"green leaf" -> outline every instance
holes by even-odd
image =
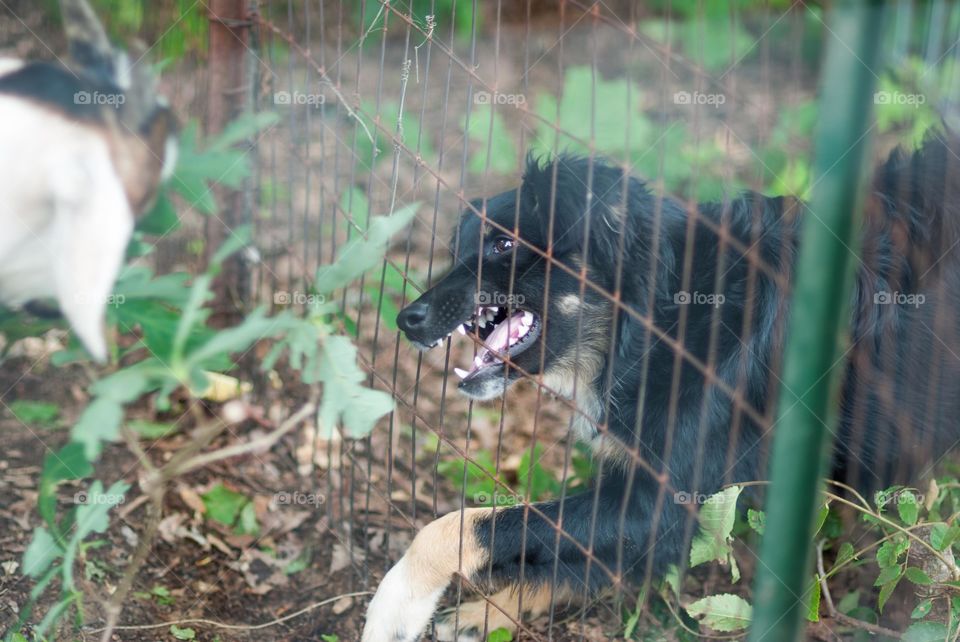
[[[897,495],[897,507],[901,520],[909,526],[916,524],[919,513],[919,507],[915,495],[909,491],[903,491]]]
[[[349,437],[356,439],[363,438],[370,434],[377,420],[395,409],[393,399],[388,393],[358,386],[353,389],[347,405],[342,414],[343,424]]]
[[[634,146],[648,145],[650,140],[656,139],[653,125],[640,110],[642,93],[636,85],[624,79],[606,80],[587,66],[569,67],[565,76],[562,97],[559,102],[554,96],[547,94],[540,95],[536,102],[536,111],[544,120],[538,123],[538,136],[532,144],[537,150],[552,153],[555,149],[586,153],[590,152],[588,142],[592,140],[596,151],[622,158],[630,152]],[[559,132],[554,126],[555,122],[559,127]]]
[[[490,452],[485,450],[479,450],[471,456],[472,461],[466,461],[459,457],[454,459],[442,461],[438,464],[438,472],[453,483],[455,487],[466,495],[469,502],[485,506],[491,506],[495,503],[503,504],[502,499],[497,494],[499,488],[495,481],[496,476],[496,465]]]
[[[203,368],[210,365],[210,360],[221,358],[225,356],[245,351],[258,341],[275,335],[284,329],[283,319],[267,317],[266,307],[260,307],[252,311],[239,325],[218,332],[202,345],[188,352],[186,359],[187,366],[193,368]]]
[[[151,210],[137,221],[136,230],[144,234],[155,236],[163,236],[178,229],[180,225],[180,220],[175,207],[167,195],[161,192],[157,198],[156,202]]]
[[[395,233],[407,225],[414,215],[420,204],[413,203],[398,210],[390,217],[377,216],[372,218],[365,238],[355,238],[343,246],[337,259],[333,264],[322,266],[317,270],[315,286],[319,294],[328,294],[346,285],[382,262],[390,239]]]
[[[283,571],[284,575],[293,575],[311,567],[312,553],[310,548],[306,546],[300,554],[284,566]]]
[[[815,534],[819,533],[829,513],[829,501],[819,509],[817,517],[815,530]]]
[[[927,598],[917,604],[911,614],[911,619],[920,619],[926,616],[932,610],[932,598]]]
[[[944,523],[936,523],[931,526],[930,538],[930,542],[934,549],[941,551],[945,550],[951,546],[960,534],[960,527],[956,526],[948,526]]]
[[[808,593],[807,608],[806,617],[809,622],[819,622],[819,610],[821,598],[821,584],[815,574],[812,584],[809,588]]]
[[[513,638],[511,631],[502,627],[489,632],[487,638],[487,642],[512,642]]]
[[[347,337],[331,336],[325,342],[320,364],[321,379],[325,385],[319,412],[319,421],[323,434],[329,435],[342,418],[345,429],[352,438],[360,438],[369,434],[378,418],[393,410],[393,400],[387,393],[366,388],[361,385],[365,378],[364,373],[356,366],[356,349]]]
[[[710,72],[719,72],[756,53],[756,40],[733,13],[725,13],[731,10],[728,3],[715,1],[702,4],[706,11],[696,11],[690,14],[687,19],[667,21],[661,19],[645,21],[641,26],[643,33],[664,45],[669,42],[675,48],[681,49],[687,57],[692,59]]]
[[[58,406],[53,403],[34,400],[17,399],[9,403],[8,407],[15,417],[24,424],[33,425],[50,426],[54,424],[59,416],[60,411]]]
[[[75,520],[75,528],[72,534],[71,543],[77,545],[91,533],[103,533],[109,527],[108,514],[110,509],[124,502],[124,496],[130,485],[120,481],[113,483],[105,492],[101,481],[95,480],[91,485],[85,496],[86,502],[78,505],[76,509]]]
[[[339,642],[339,636],[332,634],[321,634],[321,640],[324,642]]]
[[[115,405],[125,404],[133,402],[148,390],[149,384],[148,375],[142,363],[118,371],[94,383],[90,390],[98,397],[98,401],[103,401],[105,405],[111,403]]]
[[[236,523],[241,510],[249,503],[249,499],[242,494],[227,488],[222,484],[218,484],[209,491],[201,495],[206,508],[208,517],[225,525],[231,527]]]
[[[837,610],[842,613],[849,615],[851,611],[859,607],[860,591],[856,590],[848,593],[837,603]]]
[[[353,221],[360,230],[366,230],[370,214],[370,208],[369,201],[365,193],[356,187],[351,187],[341,195],[340,207]]]
[[[152,270],[144,266],[129,265],[122,269],[113,291],[116,298],[124,300],[124,306],[134,300],[158,300],[171,305],[179,307],[185,304],[189,296],[189,289],[187,282],[191,276],[183,272],[154,276]]]
[[[156,422],[139,419],[131,419],[126,422],[127,427],[146,439],[158,439],[173,433],[177,430],[176,424],[169,422]]]
[[[680,592],[680,583],[679,570],[676,564],[670,564],[668,567],[663,579],[667,586],[669,586],[675,595],[679,598]]]
[[[732,564],[731,534],[735,520],[737,499],[742,490],[741,486],[732,486],[707,498],[699,513],[699,529],[692,542],[690,554],[690,565],[694,566],[715,560]]]
[[[899,578],[903,573],[903,567],[899,565],[883,568],[875,581],[874,586],[883,586]]]
[[[209,149],[218,151],[225,150],[238,143],[244,143],[257,136],[260,132],[273,126],[280,121],[280,115],[274,112],[268,112],[254,113],[248,112],[236,118],[226,126],[221,134],[209,144]]]
[[[763,535],[765,531],[765,514],[762,510],[748,509],[747,514],[748,525],[757,533]]]
[[[379,110],[374,102],[365,100],[361,104],[359,115],[363,118],[374,139],[373,143],[359,127],[356,140],[357,157],[362,165],[371,168],[375,163],[391,156],[383,152],[393,146],[392,136],[397,135],[406,146],[412,149],[418,148],[422,157],[432,157],[433,151],[430,132],[426,128],[421,129],[418,115],[406,111],[400,117],[400,106],[397,102],[385,100],[381,104]],[[380,127],[375,127],[370,120],[376,116],[380,117]]]
[[[32,540],[24,554],[23,561],[23,573],[35,579],[44,573],[54,561],[63,555],[62,550],[53,537],[45,527],[41,526],[35,528]]]
[[[252,241],[252,227],[248,224],[244,224],[233,228],[222,244],[217,250],[211,259],[208,269],[208,273],[214,273],[214,269],[219,267],[229,256],[249,245]]]
[[[170,632],[176,640],[192,640],[196,639],[196,634],[195,630],[189,627],[183,628],[178,627],[175,623],[170,625]]]
[[[510,133],[502,116],[488,104],[475,105],[470,114],[468,128],[465,115],[462,126],[470,139],[478,143],[475,147],[476,151],[470,155],[469,170],[480,175],[488,170],[495,173],[508,174],[517,170],[519,155],[513,137]]]
[[[904,571],[904,576],[911,582],[918,585],[929,585],[933,584],[933,580],[921,569],[917,567],[909,567]]]
[[[642,608],[639,604],[629,616],[624,624],[623,637],[628,640],[633,638],[633,635],[639,623],[639,620],[643,612]]]
[[[85,457],[91,461],[95,460],[100,453],[103,441],[115,441],[118,437],[123,414],[123,409],[120,403],[108,398],[95,398],[85,409],[71,431],[71,440],[83,445]]]
[[[253,502],[247,502],[240,511],[239,522],[235,530],[240,534],[246,534],[255,535],[259,534],[259,525],[256,516],[256,510]]]
[[[549,471],[545,469],[541,463],[544,448],[541,443],[535,445],[532,458],[529,450],[525,451],[521,458],[518,471],[518,490],[524,494],[529,486],[531,500],[538,501],[553,497],[560,493],[562,486]]]
[[[876,556],[877,562],[881,569],[888,568],[894,566],[898,563],[900,553],[900,548],[895,540],[887,540],[877,549]]]
[[[41,514],[49,526],[56,530],[56,488],[59,482],[70,479],[80,479],[92,474],[93,469],[89,460],[85,455],[84,447],[81,443],[70,442],[55,453],[48,453],[44,459],[44,465],[40,480],[38,496],[38,506]]]
[[[685,607],[686,612],[692,617],[699,620],[703,624],[716,631],[727,632],[742,630],[749,626],[752,614],[752,606],[742,598],[733,594],[719,594],[705,597]]]
[[[887,583],[882,586],[878,596],[878,610],[881,614],[887,601],[899,582],[899,576],[897,578]]]
[[[849,542],[843,542],[838,550],[835,562],[832,568],[837,568],[854,557],[855,551],[853,545]]]
[[[906,630],[901,638],[902,642],[941,642],[949,637],[946,626],[943,623],[927,621],[914,623]]]

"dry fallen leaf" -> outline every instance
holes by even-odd
[[[202,514],[206,513],[206,507],[200,495],[193,489],[185,485],[180,485],[178,488],[178,493],[186,505],[196,512]]]

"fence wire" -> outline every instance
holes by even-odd
[[[256,239],[265,260],[255,269],[252,300],[294,307],[309,300],[317,267],[336,258],[347,241],[365,233],[372,217],[418,202],[415,223],[395,241],[381,266],[338,295],[341,327],[355,339],[371,385],[393,394],[398,408],[364,441],[318,437],[308,461],[326,485],[328,525],[349,556],[352,588],[371,589],[425,523],[460,506],[515,504],[556,528],[555,558],[563,541],[571,541],[586,559],[586,574],[601,573],[614,590],[599,599],[583,585],[574,615],[557,594],[545,620],[515,622],[529,639],[589,639],[594,622],[620,622],[623,610],[648,614],[646,601],[659,570],[654,562],[663,534],[657,520],[671,504],[683,511],[682,533],[667,533],[687,551],[696,532],[700,472],[708,459],[722,459],[722,484],[751,483],[766,473],[765,453],[774,432],[784,327],[801,201],[785,197],[774,213],[756,200],[749,229],[730,229],[739,188],[806,197],[817,179],[809,177],[810,131],[815,123],[819,57],[816,34],[832,37],[822,6],[773,1],[741,8],[730,2],[719,17],[711,3],[471,2],[358,3],[270,0],[257,9],[257,108],[283,112],[284,124],[261,141]],[[651,371],[649,357],[636,362],[639,406],[632,444],[613,434],[604,418],[616,415],[612,366],[602,370],[604,397],[592,408],[579,380],[565,390],[507,358],[524,380],[501,399],[477,404],[457,394],[453,368],[471,360],[483,343],[476,333],[450,338],[429,353],[416,351],[397,328],[396,313],[435,284],[463,249],[453,231],[461,211],[543,261],[542,288],[547,297],[552,279],[575,279],[578,300],[610,311],[600,319],[578,304],[573,340],[577,365],[586,335],[620,336],[627,321],[642,334],[639,344],[674,355],[667,371]],[[626,292],[637,275],[624,273],[637,257],[625,256],[627,235],[619,228],[611,265],[596,267],[587,254],[576,265],[518,234],[524,212],[518,203],[513,226],[488,217],[489,197],[518,185],[528,151],[546,160],[571,149],[586,159],[580,188],[595,196],[595,167],[606,162],[646,182],[653,195],[647,282],[654,282],[666,260],[680,277],[679,293],[695,297],[702,257],[715,257],[713,293],[736,292],[746,302],[734,328],[716,304],[706,325],[689,328],[689,302],[677,301],[677,318],[667,327],[655,307],[656,292]],[[944,99],[955,95],[958,9],[946,3],[898,3],[887,64],[918,60],[941,73]],[[904,413],[895,363],[866,363],[866,375],[850,383],[853,402],[846,481],[856,486],[863,476],[856,453],[888,444],[866,444],[868,418],[877,404],[897,420],[901,447],[922,434],[926,452],[933,448],[926,417]],[[603,505],[586,477],[603,475],[609,466],[625,466],[630,483],[658,486],[640,570],[622,564],[630,488],[617,508]],[[935,370],[956,343],[955,324],[943,306],[933,319],[935,364],[914,363],[908,376],[931,381],[924,405],[934,414],[945,386]],[[566,498],[577,491],[596,494],[585,543],[542,510],[537,499]],[[708,436],[708,394],[689,394],[690,384],[729,403],[729,431],[721,453]],[[684,247],[660,247],[664,208],[681,202],[688,218]],[[514,610],[461,576],[455,600],[482,599],[512,621]],[[619,531],[620,551],[601,557],[592,548],[598,523],[610,521]],[[571,434],[597,431],[600,451],[618,449],[623,458],[593,457],[578,448]],[[698,404],[695,442],[674,443],[677,414],[690,412]],[[644,448],[642,427],[656,412],[663,428],[661,453]],[[690,474],[679,486],[668,467],[675,448],[689,452]],[[590,240],[607,221],[586,215],[571,232]],[[708,30],[724,26],[734,35],[721,57]],[[703,584],[724,586],[730,570],[712,567],[700,575]],[[749,353],[756,332],[772,333],[770,355]],[[771,285],[782,294],[773,311],[754,303]],[[665,400],[644,397],[662,377],[669,381]],[[765,236],[772,217],[785,222],[775,243]],[[613,339],[602,356],[609,365],[621,357]],[[887,152],[895,138],[877,131],[878,151]],[[618,208],[635,206],[623,180]],[[516,273],[516,252],[508,294],[530,273]],[[558,199],[554,182],[548,215],[552,229]],[[878,250],[867,243],[860,252],[865,265]],[[742,344],[735,359],[726,359],[732,340]],[[893,285],[901,279],[895,266],[884,278]],[[476,261],[477,284],[482,284],[484,261]],[[753,551],[741,551],[752,569]]]

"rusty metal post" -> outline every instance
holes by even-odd
[[[247,0],[209,0],[209,82],[205,132],[209,138],[221,133],[229,122],[247,109],[249,97],[246,58],[249,54],[249,32],[251,25],[247,9]],[[241,257],[235,256],[227,260],[214,286],[215,300],[213,304],[215,310],[211,320],[214,325],[230,325],[238,321],[248,301],[250,289],[249,272]],[[224,241],[230,231],[246,222],[245,210],[249,209],[242,190],[228,189],[222,186],[214,186],[214,192],[219,208],[205,223],[205,256],[208,261]]]

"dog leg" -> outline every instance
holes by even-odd
[[[551,604],[566,598],[566,592],[562,590],[552,590],[549,584],[512,586],[499,591],[485,600],[478,600],[461,603],[459,607],[447,610],[437,618],[436,635],[441,642],[481,642],[484,634],[502,628],[514,632],[524,614],[529,621],[549,611]]]
[[[477,521],[484,514],[491,514],[489,509],[469,508],[448,514],[430,523],[418,534],[405,554],[390,570],[381,582],[374,597],[368,606],[366,623],[362,635],[362,642],[415,642],[431,620],[438,601],[455,573],[472,576],[485,561],[485,553],[479,544],[475,533]]]

